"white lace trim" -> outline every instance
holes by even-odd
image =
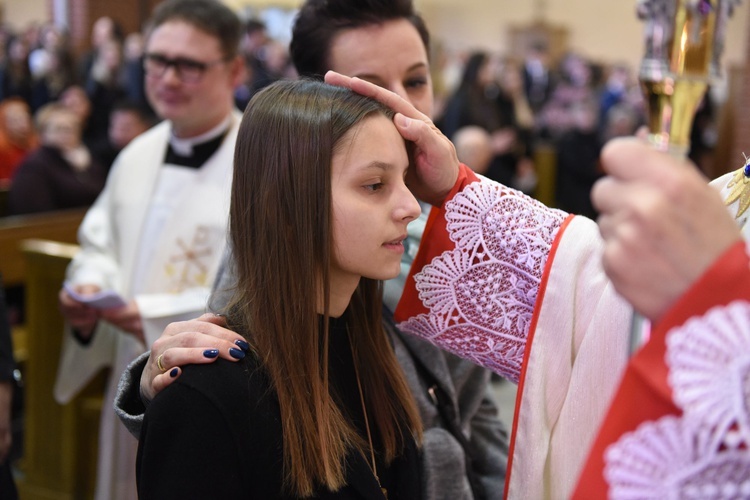
[[[419,297],[430,312],[408,320],[399,325],[402,330],[421,336],[443,348],[491,369],[515,382],[519,379],[526,341],[543,271],[554,239],[567,214],[548,207],[519,192],[483,178],[480,182],[471,184],[446,204],[446,218],[449,235],[456,248],[437,257],[415,277]]]
[[[684,413],[679,417],[666,416],[654,422],[643,423],[634,431],[624,435],[606,450],[604,476],[610,486],[609,497],[615,499],[648,498],[670,499],[685,498],[750,498],[750,302],[738,301],[727,306],[714,308],[702,317],[695,318],[668,333],[666,359],[675,402]]]

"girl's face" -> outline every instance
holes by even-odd
[[[409,162],[404,142],[391,120],[380,114],[367,118],[351,129],[341,140],[333,156],[331,169],[334,255],[332,259],[331,280],[331,291],[343,290],[354,291],[361,277],[382,280],[394,278],[400,273],[400,261],[404,251],[403,242],[407,235],[407,224],[420,215],[420,206],[405,184],[404,180]]]
[[[428,116],[432,117],[433,95],[428,58],[425,47],[415,27],[404,18],[379,24],[342,30],[332,40],[329,58],[330,69],[345,75],[367,80],[398,94]]]

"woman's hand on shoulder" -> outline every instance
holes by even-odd
[[[181,373],[181,367],[190,364],[202,364],[211,363],[220,358],[235,361],[244,358],[249,349],[249,345],[242,336],[226,328],[225,317],[207,313],[194,320],[170,323],[151,348],[151,354],[141,376],[140,387],[142,396],[149,400],[174,381]]]

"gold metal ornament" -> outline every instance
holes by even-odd
[[[739,0],[637,0],[637,14],[645,23],[645,53],[639,73],[639,78],[648,106],[649,141],[659,150],[667,151],[677,157],[685,157],[690,147],[690,133],[695,113],[702,100],[711,81],[720,76],[720,60],[723,49],[726,24]]]

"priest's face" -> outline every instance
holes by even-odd
[[[149,38],[144,56],[146,92],[151,105],[160,117],[171,121],[176,135],[183,138],[193,137],[208,131],[222,122],[233,109],[233,91],[241,75],[242,61],[237,57],[229,59],[223,53],[218,39],[181,20],[167,21],[155,28]]]

